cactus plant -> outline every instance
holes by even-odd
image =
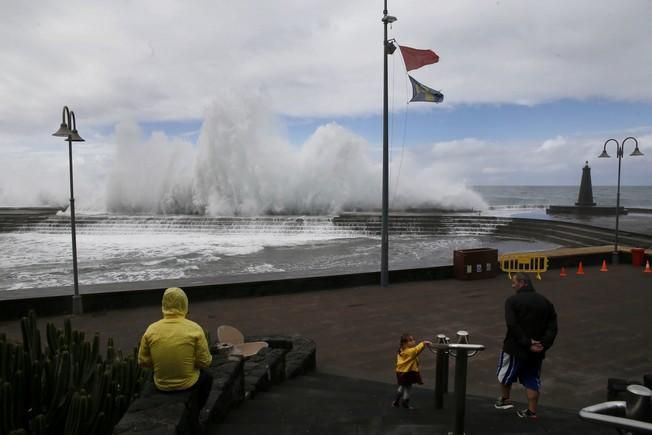
[[[36,316],[31,312],[21,319],[22,345],[9,342],[5,334],[0,334],[0,435],[45,435],[51,433],[109,435],[132,401],[139,393],[148,373],[137,365],[137,349],[124,355],[121,351],[115,349],[112,338],[108,338],[106,360],[100,353],[100,337],[96,332],[91,342],[87,341],[85,333],[73,329],[69,318],[65,320],[63,329],[59,329],[49,322],[46,326],[46,348],[42,347]]]

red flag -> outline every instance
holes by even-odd
[[[403,46],[399,46],[402,54],[407,71],[417,69],[423,66],[439,62],[439,56],[431,50],[427,49],[419,49]]]

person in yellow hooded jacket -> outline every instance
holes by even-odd
[[[190,401],[191,405],[188,416],[190,424],[194,426],[198,423],[199,412],[205,404],[211,389],[213,378],[204,368],[208,368],[212,361],[205,334],[201,326],[186,318],[188,310],[188,300],[184,290],[175,287],[166,289],[162,299],[162,308],[163,318],[149,325],[140,341],[138,360],[140,366],[153,368],[153,378],[155,386],[158,390],[167,393],[172,393],[180,391],[194,391],[195,397]]]
[[[417,343],[411,334],[405,333],[400,337],[400,343],[396,358],[396,374],[398,387],[394,401],[392,402],[392,406],[396,408],[402,406],[408,409],[413,409],[410,405],[410,391],[413,384],[422,384],[419,368],[418,356],[426,346],[432,345],[431,341],[425,340]]]

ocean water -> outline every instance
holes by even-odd
[[[489,206],[498,209],[503,209],[512,207],[541,208],[551,205],[572,205],[578,200],[579,186],[473,186],[472,189],[479,193]],[[621,186],[620,197],[621,207],[652,208],[652,186]],[[593,196],[597,206],[616,206],[617,190],[616,186],[592,186]]]
[[[223,225],[200,217],[176,216],[135,216],[80,213],[79,220],[86,223],[78,226],[77,239],[80,287],[90,284],[224,276],[254,276],[260,273],[275,273],[279,276],[322,273],[327,274],[378,270],[380,261],[380,237],[334,226],[329,216],[289,216],[243,218]],[[68,226],[46,225],[34,229],[0,234],[0,290],[6,291],[46,287],[72,286],[71,240]],[[436,238],[411,234],[393,235],[390,239],[390,269],[433,266],[451,264],[454,250],[489,246],[505,252],[554,248],[553,244],[531,240],[507,240],[462,232]],[[479,186],[473,188],[489,206],[485,209],[474,211],[473,214],[551,219],[578,220],[570,216],[547,216],[544,208],[549,205],[571,205],[577,200],[578,187],[506,186]],[[652,187],[621,187],[621,206],[652,209]],[[652,215],[634,213],[620,218],[620,230],[652,234]],[[594,200],[601,206],[616,206],[616,188],[594,186]],[[583,223],[607,227],[615,226],[615,217],[582,217]]]
[[[561,214],[547,215],[545,211],[546,207],[552,205],[573,205],[578,200],[579,186],[474,186],[473,190],[480,194],[489,205],[488,209],[481,213],[488,215],[569,221],[606,228],[615,228],[616,221],[615,216],[580,216]],[[621,186],[620,195],[620,207],[636,209],[652,209],[652,186]],[[619,230],[645,234],[652,234],[652,214],[638,212],[634,211],[619,217]],[[617,188],[613,186],[593,186],[593,198],[597,206],[610,207],[616,207],[617,199]]]

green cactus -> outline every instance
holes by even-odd
[[[0,427],[3,433],[8,433],[14,429],[14,405],[11,385],[8,381],[4,381],[0,386]]]
[[[32,409],[32,414],[40,414],[43,410],[43,401],[44,391],[42,374],[43,376],[43,371],[39,361],[33,361],[32,364],[32,379],[31,379],[29,395],[30,400],[28,409]]]
[[[107,422],[106,417],[103,411],[100,411],[96,416],[90,427],[90,429],[88,433],[92,434],[111,433],[107,431],[107,427],[112,427]]]
[[[79,413],[80,405],[80,395],[78,392],[74,392],[69,406],[64,428],[64,435],[73,435],[76,433],[80,419]]]
[[[5,346],[5,350],[4,352],[1,371],[2,371],[2,379],[10,379],[13,374],[15,370],[16,358],[15,354],[16,352],[16,347],[13,343],[7,342]]]
[[[104,370],[102,364],[97,364],[96,369],[97,374],[98,372],[97,380],[94,384],[92,393],[93,403],[93,407],[92,414],[95,415],[104,409],[104,404],[108,391],[109,385],[111,381],[111,375],[108,370]]]
[[[17,370],[11,380],[11,385],[13,393],[13,404],[15,410],[21,410],[26,409],[26,403],[25,378],[24,374],[22,370]],[[14,422],[20,426],[24,423],[20,415],[14,416],[18,418]]]
[[[63,351],[60,355],[57,362],[55,378],[56,382],[51,403],[50,410],[61,407],[66,400],[71,378],[71,364],[70,353],[67,351]]]
[[[92,352],[93,363],[97,363],[100,358],[100,338],[99,333],[95,333],[92,346]]]
[[[65,320],[63,329],[59,329],[49,322],[45,329],[47,346],[43,348],[35,314],[31,311],[28,316],[21,319],[22,344],[17,345],[8,341],[5,333],[0,334],[0,434],[46,435],[50,433],[110,435],[113,427],[126,411],[130,403],[139,393],[150,372],[141,369],[137,364],[137,347],[123,357],[122,351],[116,349],[112,338],[108,338],[106,360],[101,359],[99,334],[95,333],[91,342],[86,341],[86,333],[72,329],[70,319]]]
[[[0,339],[0,379],[7,379],[7,373],[8,351],[8,344],[6,340],[6,336],[3,335]]]
[[[66,346],[67,346],[69,350],[72,342],[72,329],[70,317],[64,320],[64,342]]]
[[[105,398],[105,405],[103,411],[106,417],[106,422],[111,426],[115,425],[114,419],[115,421],[114,412],[115,406],[114,397],[112,393],[108,393]]]
[[[126,397],[122,394],[118,394],[115,398],[115,408],[117,412],[114,413],[114,419],[113,424],[115,425],[119,420],[122,416],[126,410],[129,403]]]
[[[25,317],[21,318],[21,329],[24,347],[29,350],[31,345],[33,336],[33,332],[31,326],[29,319],[30,318]]]
[[[39,414],[31,420],[31,431],[32,435],[46,435],[48,432],[47,417],[43,414]]]
[[[55,353],[57,349],[56,347],[57,341],[56,329],[53,324],[49,323],[46,326],[46,338],[48,355],[51,355]]]

